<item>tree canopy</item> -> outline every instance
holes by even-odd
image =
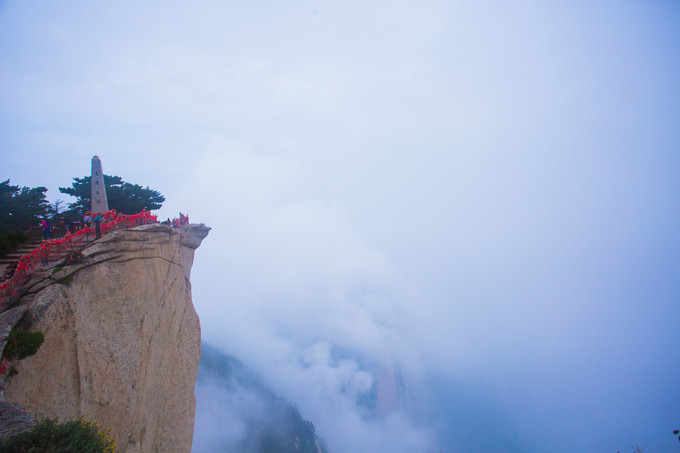
[[[160,209],[165,199],[158,191],[123,181],[121,177],[117,176],[104,175],[104,181],[109,208],[128,215],[138,213],[145,209],[149,211]],[[75,202],[70,204],[66,215],[82,215],[91,209],[91,176],[86,176],[82,178],[75,178],[72,187],[66,188],[59,187],[59,191],[77,198]]]
[[[51,214],[52,212],[50,204],[46,197],[47,187],[41,187],[34,188],[14,186],[10,184],[10,179],[0,183],[0,233],[12,231],[23,230],[31,226],[38,225],[39,218]]]

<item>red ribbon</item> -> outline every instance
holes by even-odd
[[[33,270],[41,255],[48,256],[52,248],[59,254],[66,252],[67,247],[71,249],[75,246],[82,245],[84,236],[95,235],[95,228],[84,228],[74,233],[67,233],[63,238],[45,241],[30,253],[20,258],[13,276],[0,284],[0,310],[4,309],[10,298],[18,296],[18,287],[27,281],[29,275]],[[127,228],[143,224],[158,223],[157,216],[150,213],[144,209],[141,213],[127,216],[118,214],[113,208],[100,216],[106,220],[100,227],[103,235],[121,227]],[[181,224],[188,224],[188,216],[181,216],[186,223],[177,222]],[[89,211],[85,215],[92,215]]]

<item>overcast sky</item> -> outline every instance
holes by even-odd
[[[160,191],[167,200],[159,216],[172,217],[181,211],[214,228],[197,253],[192,275],[194,302],[201,319],[203,338],[243,361],[272,389],[297,404],[335,453],[455,451],[578,452],[676,451],[680,446],[671,430],[680,428],[680,5],[675,1],[360,1],[174,2],[0,1],[0,179],[22,186],[48,186],[50,200],[69,200],[56,189],[89,174],[92,155],[101,157],[104,172]],[[365,418],[355,400],[373,383],[376,364],[401,369],[413,400],[383,417]]]

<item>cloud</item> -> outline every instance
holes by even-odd
[[[223,347],[260,372],[265,383],[277,392],[299,405],[304,416],[313,421],[322,437],[332,436],[341,429],[340,422],[354,430],[369,413],[361,402],[370,396],[383,357],[414,356],[414,351],[399,337],[400,311],[389,295],[395,279],[395,271],[386,254],[367,246],[349,222],[341,206],[309,197],[310,190],[304,169],[285,157],[259,154],[241,144],[216,142],[202,158],[184,185],[180,205],[191,206],[191,215],[220,228],[214,228],[194,273],[195,298],[202,323],[204,338]],[[407,441],[400,451],[409,451],[417,443],[422,446],[430,442],[431,436],[402,413],[381,421],[373,420],[363,434],[357,431],[357,438],[368,444],[385,442],[396,433],[390,430],[410,426]],[[214,283],[200,282],[201,277],[211,281],[216,274],[200,271],[199,265],[220,270],[224,283],[223,291],[215,291]],[[352,451],[350,446],[339,447],[334,438],[334,451]],[[200,294],[200,286],[210,289],[209,295]],[[396,348],[403,344],[403,353]]]
[[[300,405],[334,445],[343,445],[352,431],[377,451],[389,451],[400,440],[417,452],[435,437],[443,444],[505,450],[617,451],[632,443],[663,451],[661,426],[676,417],[677,342],[679,161],[677,151],[680,89],[677,40],[680,11],[672,2],[630,5],[568,3],[563,5],[427,2],[287,2],[263,8],[207,0],[197,5],[121,2],[106,4],[72,1],[68,7],[7,1],[0,15],[0,148],[12,183],[55,188],[89,172],[89,158],[98,153],[107,172],[161,191],[168,198],[161,217],[182,211],[214,228],[196,255],[193,290],[205,337],[242,359],[277,391]],[[359,396],[385,363],[400,369],[413,397],[409,409],[368,420]],[[486,426],[510,427],[489,433]]]

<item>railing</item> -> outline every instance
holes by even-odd
[[[67,233],[64,237],[48,241],[44,241],[31,252],[19,259],[14,274],[10,278],[0,283],[0,312],[4,311],[14,300],[18,299],[20,289],[34,271],[35,267],[41,262],[45,263],[49,260],[64,258],[69,252],[83,247],[90,237],[95,237],[96,231],[94,227],[82,229],[74,233]],[[117,214],[114,209],[102,214],[103,220],[100,226],[102,236],[114,230],[158,222],[157,217],[144,209],[141,213],[128,216]]]
[[[44,232],[44,228],[41,226],[35,226],[28,229],[27,232],[31,237],[32,241],[40,240],[43,236]],[[51,230],[53,236],[58,237],[66,234],[66,228],[65,223],[63,221],[52,225]]]

